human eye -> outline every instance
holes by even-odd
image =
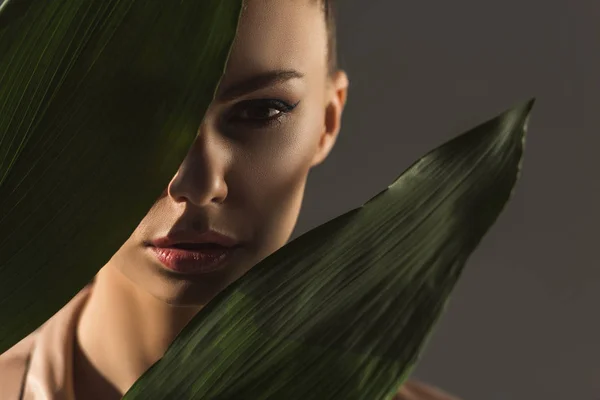
[[[290,104],[282,100],[276,99],[257,99],[255,100],[246,100],[236,104],[232,108],[227,119],[230,123],[239,124],[257,125],[260,126],[269,124],[278,121],[297,106],[298,103],[294,104]]]

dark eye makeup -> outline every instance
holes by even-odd
[[[293,104],[277,99],[254,99],[252,100],[246,100],[235,104],[227,114],[226,121],[230,124],[236,124],[248,125],[257,127],[264,126],[280,121],[286,114],[290,112],[298,105],[299,101]]]

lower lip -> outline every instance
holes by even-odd
[[[209,249],[198,251],[186,250],[174,248],[162,248],[151,246],[149,248],[158,260],[168,269],[179,273],[192,274],[200,274],[215,271],[223,267],[226,260],[230,258],[231,254],[235,249],[235,247],[227,248],[226,247],[213,249]]]

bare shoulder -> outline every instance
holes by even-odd
[[[0,399],[5,400],[17,400],[20,394],[21,386],[27,367],[28,359],[34,344],[35,337],[38,332],[33,332],[5,352],[0,355]]]
[[[411,380],[404,383],[399,390],[393,400],[460,400],[459,398],[450,395],[437,388],[414,380]]]

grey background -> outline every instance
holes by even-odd
[[[348,71],[351,83],[348,103],[339,140],[327,161],[312,171],[295,236],[363,203],[390,183],[413,161],[442,142],[533,96],[538,99],[531,119],[523,175],[512,201],[472,257],[413,376],[437,385],[466,400],[599,400],[600,394],[600,272],[596,254],[599,195],[598,170],[600,82],[600,2],[595,0],[457,0],[451,1],[339,0],[339,40],[342,66]]]

